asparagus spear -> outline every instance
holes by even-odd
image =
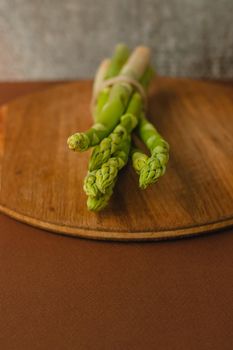
[[[118,44],[115,49],[114,54],[111,60],[107,59],[102,62],[96,73],[93,86],[93,95],[98,95],[97,103],[94,109],[93,118],[94,116],[94,121],[98,121],[98,117],[103,107],[107,102],[109,98],[110,88],[111,87],[107,87],[99,92],[100,88],[102,84],[105,79],[109,79],[118,75],[123,66],[127,60],[130,54],[129,50],[127,46],[123,44]]]
[[[117,150],[121,149],[125,139],[128,139],[130,143],[129,136],[133,129],[137,125],[142,109],[142,99],[139,93],[135,92],[131,99],[127,109],[127,114],[121,117],[121,122],[107,138],[103,139],[99,145],[95,147],[89,164],[89,169],[90,171],[85,180],[84,189],[88,196],[87,205],[90,210],[95,210],[95,211],[103,209],[107,204],[113,192],[113,190],[117,177],[118,172],[120,169],[117,162],[108,162],[109,158],[111,161],[116,155]],[[151,67],[146,69],[141,80],[141,84],[146,88],[154,75],[154,72]],[[101,165],[101,171],[96,171]]]
[[[139,175],[139,186],[144,189],[149,185],[156,182],[166,171],[166,167],[169,157],[169,145],[158,132],[154,126],[150,123],[144,115],[141,116],[138,126],[138,133],[140,138],[146,145],[151,152],[151,156],[147,157],[144,153],[137,149],[133,149],[132,154],[132,163],[135,170]]]
[[[113,129],[118,123],[128,104],[131,96],[134,89],[131,84],[120,82],[114,85],[111,89],[108,102],[106,103],[99,116],[98,123],[94,124],[89,130],[83,133],[76,133],[68,138],[68,145],[70,149],[77,151],[83,151],[89,148],[89,147],[97,145],[104,137],[108,136]],[[148,65],[150,57],[150,50],[145,47],[139,47],[134,50],[127,62],[123,67],[120,74],[129,78],[140,80]]]
[[[89,170],[91,171],[97,169],[111,157],[116,151],[120,147],[121,143],[127,134],[128,135],[136,126],[138,121],[134,117],[138,118],[140,114],[142,107],[142,98],[138,93],[134,93],[133,97],[131,99],[127,110],[127,114],[122,116],[118,125],[114,130],[108,137],[103,139],[93,150],[91,158],[89,164]]]

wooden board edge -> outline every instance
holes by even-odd
[[[27,224],[31,226],[61,235],[69,236],[73,237],[90,239],[94,240],[117,241],[133,242],[152,241],[172,240],[181,238],[190,237],[212,233],[216,231],[225,229],[233,226],[233,217],[226,220],[214,223],[202,225],[194,227],[182,228],[170,231],[144,232],[130,232],[98,231],[72,227],[68,226],[60,226],[52,223],[46,222],[18,213],[13,210],[3,207],[5,206],[0,205],[0,212],[10,217],[19,221]]]
[[[0,159],[4,152],[4,148],[5,132],[5,121],[7,113],[8,108],[7,105],[1,105],[0,108]]]
[[[5,122],[7,114],[7,112],[8,108],[6,104],[2,104],[4,105],[0,106],[0,194],[1,192],[2,174],[2,161],[4,152],[5,144]]]

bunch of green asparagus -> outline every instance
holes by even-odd
[[[84,132],[76,133],[69,137],[67,143],[71,150],[81,152],[93,147],[92,154],[89,163],[88,173],[84,181],[84,190],[88,196],[87,205],[89,210],[98,211],[103,209],[108,204],[118,177],[118,173],[127,163],[130,157],[134,168],[139,177],[139,185],[143,190],[149,185],[156,182],[165,172],[169,156],[169,145],[148,120],[145,114],[145,97],[142,92],[147,90],[150,83],[154,76],[154,72],[150,64],[150,50],[146,47],[138,47],[130,54],[129,49],[123,43],[116,46],[112,59],[104,60],[97,71],[93,86],[93,94],[96,98],[92,107],[94,123],[90,129]],[[137,137],[148,147],[149,154],[146,154],[132,143],[132,133],[135,128]]]

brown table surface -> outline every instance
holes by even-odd
[[[100,349],[123,350],[128,349],[199,350],[206,349],[233,350],[233,229],[226,231],[200,237],[166,242],[142,243],[115,243],[92,241],[59,236],[48,232],[33,228],[0,214],[0,350],[41,349]],[[5,102],[17,96],[49,86],[53,83],[0,83],[0,103]]]

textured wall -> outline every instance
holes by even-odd
[[[0,0],[0,80],[13,79],[62,78],[91,77],[95,70],[100,59],[110,54],[114,44],[120,41],[126,42],[132,47],[140,42],[150,45],[153,50],[153,60],[159,74],[164,75],[227,78],[233,78],[233,28],[232,24],[233,0],[95,0]]]

